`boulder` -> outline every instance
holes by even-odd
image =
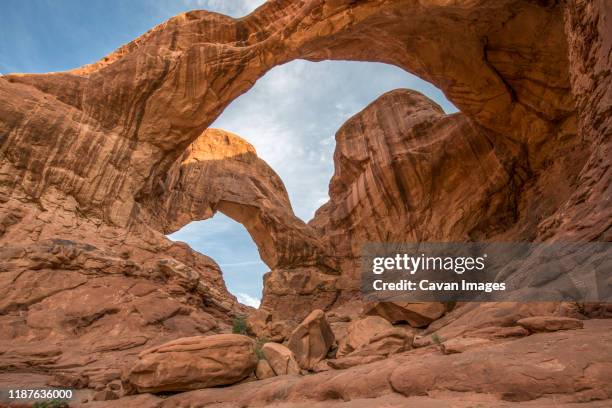
[[[446,307],[443,303],[435,302],[376,302],[364,305],[364,315],[375,316],[380,316],[392,323],[401,322],[406,322],[413,327],[424,327],[443,316],[446,311]]]
[[[261,308],[250,313],[247,319],[247,324],[248,330],[258,338],[266,338],[274,342],[282,342],[286,337],[288,330],[286,326],[280,322],[274,321],[271,312],[265,309]]]
[[[570,330],[583,328],[583,322],[577,319],[568,317],[552,316],[534,316],[532,317],[524,318],[517,321],[520,326],[532,332],[549,332],[561,330]]]
[[[380,333],[387,331],[393,327],[387,320],[377,316],[370,316],[352,322],[348,327],[346,336],[340,341],[337,353],[337,357],[342,357],[365,345],[369,344],[371,338]]]
[[[98,391],[93,395],[92,400],[95,401],[104,401],[115,400],[119,399],[119,397],[116,392],[106,389]]]
[[[404,330],[394,328],[389,330],[379,333],[371,338],[369,344],[363,346],[350,353],[350,356],[367,356],[378,355],[387,356],[408,350],[410,349],[413,337],[405,332]]]
[[[347,369],[353,367],[370,363],[381,360],[386,357],[382,355],[375,355],[361,356],[349,356],[337,359],[328,360],[327,365],[331,368],[340,370],[341,369]]]
[[[236,334],[221,334],[210,336],[200,336],[181,338],[141,352],[136,362],[124,377],[124,382],[128,384],[130,390],[141,393],[148,392],[182,391],[233,384],[247,378],[254,370],[257,363],[253,340],[245,336]]]
[[[487,339],[471,337],[457,337],[449,340],[441,344],[441,349],[444,354],[450,354],[461,353],[469,349],[488,345],[492,344],[492,341]]]
[[[270,312],[265,309],[261,308],[256,310],[249,314],[246,321],[247,323],[247,327],[250,332],[258,337],[264,337],[269,338],[269,332],[267,331],[268,327],[267,326],[272,317]]]
[[[411,347],[413,337],[404,330],[395,328],[386,320],[381,317],[375,316],[370,316],[354,321],[348,326],[347,334],[340,343],[336,356],[339,358],[349,355],[354,356],[381,355],[385,356],[407,350]]]
[[[291,350],[281,344],[269,342],[262,345],[262,352],[265,358],[276,375],[300,374],[300,369],[294,355]]]
[[[500,327],[517,327],[522,328],[516,324],[519,320],[535,316],[566,316],[567,308],[562,304],[551,302],[525,302],[521,303],[511,302],[467,302],[456,306],[453,310],[440,319],[432,323],[422,334],[427,335],[436,333],[439,337],[446,340],[457,337],[477,337],[488,338],[487,331],[498,332],[500,336],[513,333],[520,335],[525,335],[525,330],[499,330]]]
[[[300,367],[307,370],[311,370],[317,363],[325,358],[335,340],[334,334],[326,319],[325,314],[322,310],[314,310],[301,322],[291,334],[289,338],[288,345],[289,349],[293,352]]]
[[[515,338],[527,336],[531,333],[528,330],[520,326],[502,327],[496,326],[491,327],[487,327],[477,330],[471,332],[469,337],[475,337],[489,339],[498,339]]]
[[[412,347],[417,348],[426,347],[431,345],[434,344],[430,336],[415,336],[413,339]]]
[[[332,369],[332,367],[328,364],[330,360],[323,360],[319,362],[318,362],[312,370],[312,371],[316,373],[328,371]]]
[[[263,359],[262,359],[258,361],[255,372],[257,379],[262,380],[268,378],[270,378],[276,376],[276,375],[271,366],[270,365],[267,360]]]

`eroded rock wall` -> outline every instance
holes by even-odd
[[[566,30],[570,48],[568,52],[572,90],[578,112],[580,135],[589,146],[589,155],[586,163],[579,173],[575,191],[556,216],[543,226],[541,233],[544,237],[555,239],[611,241],[612,237],[612,210],[610,203],[612,192],[612,81],[610,54],[612,47],[612,6],[609,2],[598,0],[590,2],[570,0],[566,2]]]

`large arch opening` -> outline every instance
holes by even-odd
[[[256,82],[249,91],[232,102],[211,126],[235,133],[254,146],[258,157],[266,162],[280,177],[287,191],[294,214],[303,222],[311,220],[316,210],[329,199],[328,188],[334,169],[335,132],[349,119],[385,92],[400,88],[417,90],[438,103],[447,114],[458,111],[435,86],[395,66],[370,62],[332,61],[312,62],[304,60],[296,60],[274,68]],[[192,221],[168,237],[186,242],[193,248],[213,258],[218,262],[224,274],[227,287],[242,303],[256,307],[261,299],[263,275],[272,268],[269,254],[264,255],[261,251],[269,251],[261,241],[247,232],[254,227],[245,229],[240,220],[225,209],[226,214],[219,214],[206,220]],[[219,205],[216,210],[223,212]],[[267,259],[268,265],[262,259]]]

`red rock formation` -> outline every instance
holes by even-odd
[[[286,347],[278,343],[268,342],[262,346],[261,352],[266,359],[262,361],[267,361],[272,370],[274,375],[294,375],[299,374],[300,368],[292,351]]]
[[[579,172],[575,190],[555,216],[541,226],[541,235],[546,238],[576,240],[591,240],[612,241],[612,207],[609,203],[612,195],[612,116],[610,112],[612,104],[612,76],[610,68],[610,50],[612,46],[612,29],[609,22],[612,17],[612,10],[608,2],[600,0],[590,2],[569,0],[566,9],[566,31],[569,44],[569,69],[573,95],[578,115],[580,136],[590,145],[588,159]]]
[[[202,406],[213,403],[230,403],[254,406],[284,402],[286,407],[299,406],[300,401],[327,406],[345,406],[366,407],[375,404],[394,407],[414,406],[418,407],[457,406],[465,408],[480,404],[487,407],[513,407],[512,402],[531,402],[533,406],[551,408],[559,404],[581,402],[588,407],[605,407],[610,401],[603,401],[612,395],[608,366],[611,353],[612,327],[609,320],[593,320],[586,322],[584,330],[573,331],[571,336],[564,332],[531,336],[511,342],[491,343],[486,346],[456,354],[444,355],[432,349],[419,353],[407,353],[392,358],[342,371],[333,370],[306,377],[277,377],[263,381],[239,385],[233,388],[231,393],[221,389],[204,389],[176,395],[161,402],[160,407],[189,406]],[[393,399],[398,393],[406,398]],[[581,350],[571,354],[567,350]]]
[[[153,214],[150,224],[155,225],[156,221],[163,223],[158,228],[167,233],[174,232],[191,221],[210,218],[216,211],[220,211],[244,225],[258,246],[261,258],[270,268],[295,265],[313,265],[325,268],[327,261],[325,252],[318,236],[293,213],[285,187],[276,173],[262,160],[258,158],[253,147],[237,136],[220,130],[208,129],[190,146],[167,174],[162,195],[150,203]]]
[[[539,5],[526,1],[473,2],[458,8],[446,7],[433,0],[419,4],[407,1],[378,3],[316,0],[303,3],[288,1],[269,2],[248,17],[238,20],[202,11],[186,13],[169,20],[95,64],[64,73],[37,75],[8,75],[1,78],[3,152],[5,171],[1,182],[9,196],[21,194],[41,201],[55,189],[72,199],[83,215],[116,225],[133,227],[142,220],[148,204],[163,190],[168,171],[187,148],[234,98],[249,89],[256,79],[272,67],[295,58],[369,60],[396,64],[438,85],[461,110],[484,127],[524,143],[532,167],[546,162],[540,149],[552,132],[572,127],[573,108],[569,89],[562,7]],[[43,128],[55,137],[40,138],[35,130]],[[38,121],[31,121],[23,113],[36,109]],[[376,46],[361,46],[375,39]]]
[[[109,251],[85,244],[59,238],[26,245],[6,245],[0,249],[1,286],[0,319],[5,330],[0,334],[0,370],[4,372],[30,370],[47,372],[58,376],[56,382],[67,387],[77,383],[84,387],[103,386],[117,379],[122,365],[134,359],[139,350],[180,337],[228,331],[232,314],[246,312],[225,289],[218,266],[209,258],[193,252],[183,244],[169,244],[164,252],[152,254],[147,258],[119,257]]]
[[[445,115],[440,107],[419,93],[406,90],[396,90],[382,96],[348,121],[336,134],[335,172],[330,185],[330,201],[318,210],[310,224],[328,239],[332,252],[342,258],[342,286],[346,291],[359,291],[361,269],[359,263],[363,243],[369,242],[438,241],[442,240],[457,241],[486,237],[504,230],[515,223],[519,188],[514,186],[524,183],[521,178],[521,156],[515,158],[503,148],[496,148],[495,139],[491,134],[461,114]]]
[[[179,337],[226,332],[232,315],[247,312],[226,290],[218,267],[211,260],[162,235],[221,211],[247,226],[271,272],[266,276],[262,309],[252,316],[252,330],[282,340],[311,310],[337,307],[357,296],[360,246],[366,241],[441,240],[610,240],[612,231],[610,143],[610,8],[604,0],[555,2],[518,0],[448,2],[440,1],[273,0],[240,20],[198,10],[174,17],[96,63],[65,73],[0,76],[0,319],[6,328],[0,338],[1,370],[38,370],[56,376],[55,383],[112,389],[121,365],[132,362],[141,350]],[[330,200],[307,226],[293,215],[282,183],[247,143],[223,131],[205,130],[231,101],[273,67],[297,58],[378,61],[397,65],[437,85],[462,112],[446,116],[437,105],[416,92],[400,90],[385,94],[346,123],[336,134],[335,173],[330,186]],[[249,404],[298,395],[302,399],[377,397],[395,391],[409,397],[431,391],[456,390],[465,375],[445,369],[450,361],[477,371],[471,363],[499,356],[500,362],[476,373],[461,391],[494,394],[506,399],[531,399],[550,394],[574,394],[574,399],[609,398],[610,357],[603,323],[587,322],[584,329],[562,338],[557,334],[539,334],[467,355],[436,356],[430,365],[414,364],[419,354],[372,364],[392,375],[373,377],[373,367],[355,368],[343,375],[320,373],[311,380],[269,378],[271,386],[241,394]],[[566,305],[471,304],[459,306],[426,329],[447,339],[458,336],[504,338],[519,318],[549,314],[572,315]],[[172,403],[193,398],[224,400],[214,391],[175,397]],[[567,353],[588,341],[597,343],[590,351]],[[550,336],[556,346],[542,350],[539,336]],[[536,367],[519,361],[529,351]],[[547,377],[542,386],[525,379]],[[499,368],[514,367],[510,378]],[[423,381],[406,382],[416,375]]]

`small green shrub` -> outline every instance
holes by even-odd
[[[233,322],[232,333],[246,335],[247,333],[247,328],[246,317],[243,315],[239,315],[235,317],[234,316]]]
[[[256,340],[255,348],[255,352],[258,361],[264,359],[264,354],[263,356],[262,348],[265,343],[269,342],[268,338],[264,337],[261,337]]]
[[[438,346],[442,344],[444,340],[443,339],[443,338],[436,333],[435,333],[431,335],[431,338],[434,344],[438,345]]]

